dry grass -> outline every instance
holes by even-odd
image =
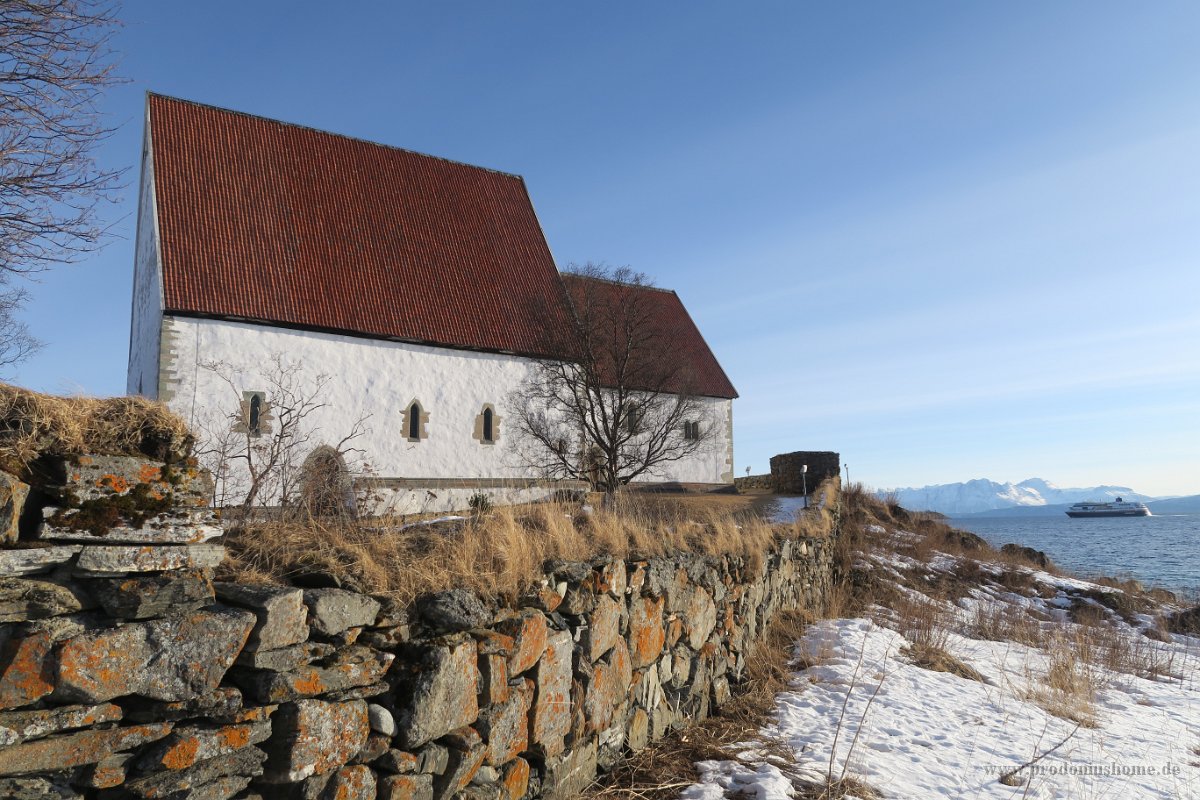
[[[299,574],[318,572],[336,576],[350,587],[407,601],[427,592],[453,587],[471,588],[487,596],[512,598],[527,588],[548,560],[584,561],[603,556],[647,558],[681,552],[740,557],[752,572],[761,571],[765,557],[784,539],[797,536],[796,530],[712,504],[694,506],[645,495],[629,495],[609,510],[598,509],[589,515],[581,514],[578,505],[552,503],[499,509],[460,523],[405,528],[349,520],[255,521],[245,522],[226,537],[229,555],[221,571],[224,579],[286,583]],[[813,513],[817,520],[803,527],[808,535],[831,535],[832,517]]]
[[[193,439],[184,421],[160,403],[139,397],[96,398],[51,396],[0,382],[0,468],[23,476],[41,456],[68,456],[82,454],[120,455],[144,455],[164,461],[178,460],[190,452]]]
[[[1029,611],[1007,604],[990,604],[975,607],[973,614],[967,625],[967,636],[994,641],[1012,641],[1032,647],[1045,648],[1050,640],[1050,634],[1040,620],[1031,615]]]
[[[1049,663],[1045,674],[1029,692],[1029,698],[1053,715],[1074,721],[1085,727],[1097,726],[1095,701],[1097,692],[1100,688],[1094,654],[1086,637],[1073,636],[1066,630],[1056,633],[1048,647]]]
[[[938,602],[905,596],[899,600],[892,609],[896,618],[896,627],[909,643],[901,652],[914,665],[929,670],[956,675],[965,679],[984,682],[982,675],[951,653],[949,648],[951,624],[946,611]]]

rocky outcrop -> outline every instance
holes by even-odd
[[[548,563],[520,599],[501,607],[460,588],[429,596],[406,608],[389,599],[338,589],[213,583],[211,571],[222,555],[218,521],[202,505],[203,475],[135,459],[83,459],[65,468],[63,483],[29,489],[58,510],[32,515],[37,526],[0,551],[0,797],[263,798],[375,798],[497,800],[571,796],[630,751],[708,714],[732,695],[766,623],[782,608],[821,608],[830,588],[828,540],[786,540],[761,560],[681,554],[662,558]],[[0,480],[0,513],[16,491]]]

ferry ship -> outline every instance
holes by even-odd
[[[1073,504],[1065,513],[1072,518],[1105,517],[1151,516],[1151,512],[1143,502],[1127,502],[1118,496],[1114,502],[1087,501]]]

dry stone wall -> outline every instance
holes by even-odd
[[[761,562],[680,554],[668,558],[549,563],[518,602],[498,607],[463,589],[429,596],[410,606],[341,589],[214,583],[211,570],[221,558],[220,525],[202,506],[203,475],[141,459],[84,459],[60,476],[61,484],[33,488],[58,504],[32,515],[39,521],[0,554],[0,798],[380,798],[384,800],[512,800],[571,797],[627,753],[709,714],[735,691],[762,630],[781,609],[824,606],[830,583],[828,540],[787,540]],[[0,481],[0,506],[16,519],[27,495]]]

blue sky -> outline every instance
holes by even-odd
[[[12,377],[39,390],[117,394],[124,389],[142,103],[148,89],[523,174],[557,261],[627,264],[678,291],[742,395],[735,405],[737,471],[765,472],[771,454],[800,449],[837,449],[856,480],[880,487],[1038,475],[1065,486],[1117,482],[1151,494],[1200,493],[1200,4],[942,2],[603,4],[221,2],[126,2],[118,45],[129,84],[108,93],[105,107],[120,129],[98,155],[104,164],[130,166],[130,188],[110,216],[116,237],[99,255],[42,276],[25,318],[48,346]]]

